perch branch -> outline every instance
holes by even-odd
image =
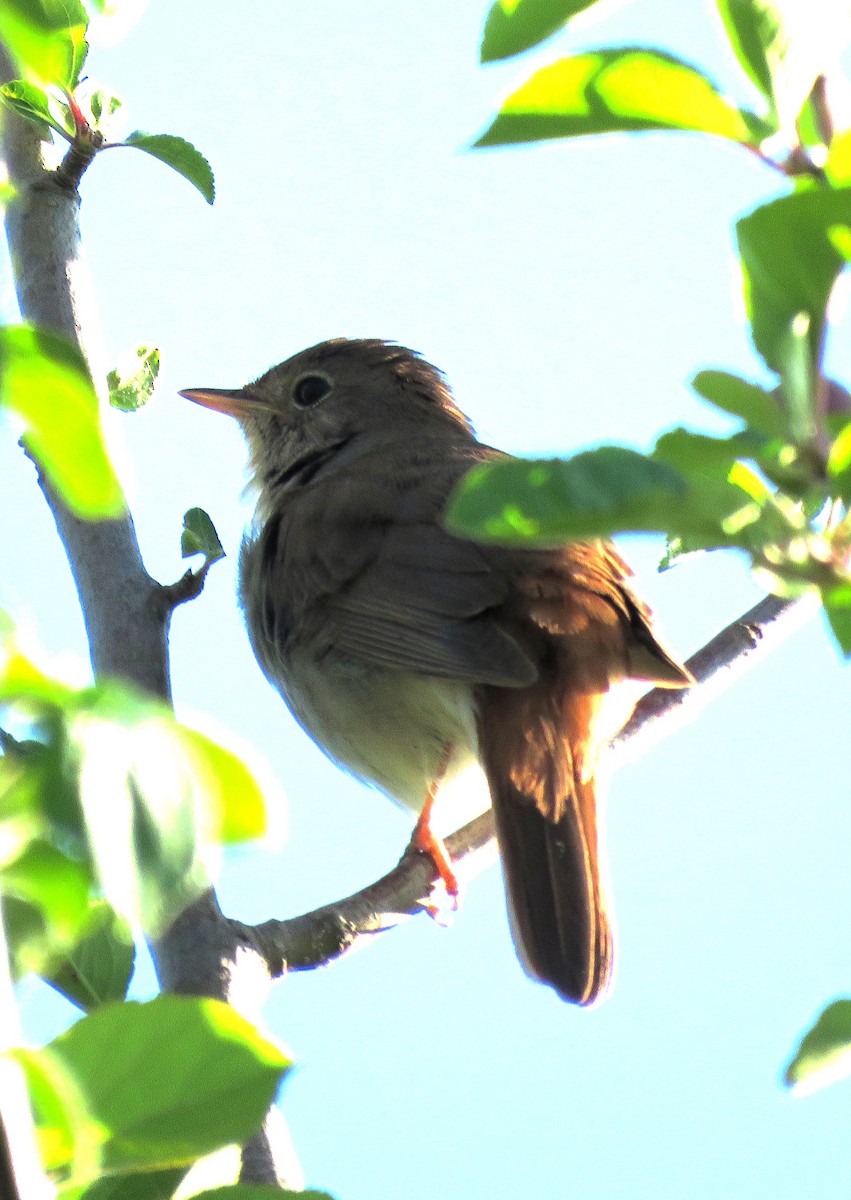
[[[391,872],[355,894],[295,918],[267,921],[252,927],[234,923],[244,937],[255,945],[273,977],[292,971],[313,969],[371,943],[379,935],[409,920],[428,905],[438,881],[434,865],[426,855],[409,849]],[[630,720],[613,740],[609,751],[618,759],[643,751],[677,730],[781,640],[801,626],[819,606],[809,595],[795,602],[768,596],[715,636],[687,662],[699,686],[687,690],[653,689],[639,701]],[[486,812],[445,840],[456,873],[466,880],[480,873],[497,855],[492,813]]]

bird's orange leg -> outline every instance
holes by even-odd
[[[410,844],[416,849],[428,855],[432,860],[451,902],[452,911],[458,910],[459,884],[444,842],[434,834],[430,824],[433,809],[437,793],[451,759],[453,747],[448,743],[444,748],[436,777],[429,787],[425,802],[413,831]],[[423,904],[425,908],[433,918],[439,918],[439,909],[433,904]]]

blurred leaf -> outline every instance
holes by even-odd
[[[41,126],[47,136],[47,130],[51,127],[68,140],[72,140],[76,132],[74,122],[67,105],[58,101],[37,85],[20,80],[13,80],[0,86],[0,95],[9,107],[19,115]]]
[[[788,196],[760,207],[736,224],[744,279],[746,300],[754,344],[770,367],[781,374],[784,360],[784,347],[793,321],[803,312],[809,319],[809,350],[812,363],[820,363],[826,307],[831,290],[845,263],[828,238],[828,229],[834,225],[851,223],[851,188],[833,190],[807,191]]]
[[[827,473],[832,485],[832,490],[848,502],[851,502],[851,423],[850,421],[838,435],[832,444],[827,463]]]
[[[807,445],[814,442],[818,434],[816,410],[816,370],[811,356],[812,346],[809,338],[810,322],[808,314],[802,312],[795,315],[778,345],[780,371],[783,382],[783,396],[786,403],[790,437],[798,445]]]
[[[801,1091],[811,1092],[851,1073],[851,1000],[843,999],[834,1002],[826,1007],[813,1026],[805,1035],[784,1073],[784,1083]]]
[[[786,421],[782,410],[773,394],[756,385],[729,373],[715,370],[704,370],[694,376],[691,384],[698,394],[721,410],[741,419],[752,429],[768,436],[779,436],[785,433]]]
[[[543,41],[565,25],[574,15],[591,7],[597,0],[495,0],[486,17],[480,49],[480,60],[484,63],[512,57]]]
[[[851,129],[836,134],[832,138],[824,168],[829,183],[835,188],[851,182]]]
[[[775,104],[782,128],[790,133],[818,75],[833,66],[839,52],[848,44],[851,6],[839,0],[820,0],[804,5],[798,0],[718,0],[718,6],[735,53],[753,81]]]
[[[34,1115],[39,1149],[44,1167],[49,1171],[65,1170],[84,1177],[94,1177],[98,1170],[100,1161],[99,1148],[101,1136],[98,1126],[87,1110],[84,1095],[72,1070],[59,1058],[39,1050],[16,1049],[9,1054],[24,1070]]]
[[[58,1062],[76,1082],[90,1115],[99,1124],[102,1160],[106,1171],[121,1172],[179,1166],[224,1145],[243,1142],[258,1130],[291,1061],[231,1007],[219,1001],[163,995],[145,1004],[133,1002],[106,1005],[76,1023],[36,1055],[50,1062]]]
[[[109,372],[107,379],[110,404],[114,407],[126,412],[137,411],[152,397],[155,388],[160,366],[160,353],[157,348],[142,345],[124,356],[116,368]]]
[[[116,684],[103,684],[83,695],[70,718],[69,735],[79,755],[79,787],[89,841],[104,895],[121,915],[155,934],[173,920],[210,883],[208,859],[212,843],[222,840],[234,841],[257,836],[264,829],[264,805],[260,787],[247,767],[230,751],[175,721],[172,713]]]
[[[751,113],[741,111],[726,101],[703,73],[671,55],[634,46],[583,54],[563,59],[540,69],[505,100],[495,120],[473,145],[486,146],[610,132],[666,129],[708,133],[754,147],[773,131]]]
[[[295,1192],[288,1190],[282,1190],[270,1185],[232,1184],[197,1193],[193,1200],[287,1200],[288,1196],[296,1200],[335,1200],[328,1193],[316,1191],[312,1189]]]
[[[121,144],[139,149],[170,166],[181,175],[199,191],[209,204],[213,205],[215,194],[214,177],[208,161],[191,143],[177,136],[161,134],[150,134],[140,129],[131,133]]]
[[[659,437],[654,452],[654,458],[667,463],[688,475],[695,473],[716,476],[725,480],[738,459],[751,458],[758,454],[764,443],[764,439],[749,430],[724,438],[713,437],[693,432],[681,426]]]
[[[505,460],[477,467],[463,479],[450,501],[446,519],[447,527],[464,535],[509,544],[546,545],[625,532],[649,531],[700,537],[703,545],[740,544],[741,530],[759,519],[760,511],[740,489],[722,480],[707,478],[692,482],[667,462],[620,447],[602,447],[565,460]]]
[[[173,733],[187,757],[195,785],[203,795],[203,809],[209,823],[209,837],[228,844],[261,838],[266,828],[266,806],[263,793],[256,778],[242,759],[231,751],[202,733],[185,725],[175,723]]]
[[[101,428],[98,403],[85,362],[75,347],[57,335],[25,326],[10,326],[0,329],[0,404],[12,408],[27,425],[26,444],[68,506],[80,516],[95,518],[117,516],[124,508],[120,485],[110,462]]]
[[[86,916],[91,877],[84,864],[75,861],[43,839],[33,839],[14,860],[3,864],[0,874],[0,889],[4,894],[28,901],[43,913],[55,947],[66,947],[74,942],[82,929]],[[13,951],[15,947],[10,934]]]
[[[185,558],[198,554],[203,554],[209,565],[226,556],[213,523],[208,514],[202,508],[194,507],[186,512],[183,519],[183,527],[181,537],[181,555]]]
[[[76,85],[86,56],[85,36],[88,20],[86,12],[80,0],[0,0],[0,36],[22,73],[36,77],[44,83],[53,83],[73,89]]]
[[[851,583],[824,591],[822,597],[826,616],[832,632],[845,658],[851,656]]]
[[[129,927],[105,901],[96,901],[91,905],[84,934],[64,961],[52,970],[45,980],[84,1011],[90,1011],[108,1002],[124,999],[134,968],[135,948]]]
[[[785,52],[787,47],[778,6],[769,0],[717,0],[717,5],[726,29],[730,43],[739,61],[755,85],[770,99],[773,95],[773,78],[772,65],[776,64]]]
[[[178,1186],[186,1174],[186,1166],[155,1171],[147,1171],[102,1177],[88,1187],[60,1190],[57,1200],[171,1200]],[[282,1193],[278,1192],[279,1200]]]
[[[107,137],[111,137],[111,132],[117,123],[116,115],[123,108],[123,103],[118,97],[104,89],[100,88],[92,91],[88,100],[95,127]]]

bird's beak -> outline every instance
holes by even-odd
[[[262,400],[243,389],[233,389],[199,388],[195,389],[180,390],[179,395],[205,407],[238,418],[251,416],[260,408],[268,407]]]

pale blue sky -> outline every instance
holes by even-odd
[[[237,385],[304,346],[330,336],[384,336],[415,347],[444,369],[482,438],[513,452],[565,452],[603,440],[643,446],[675,422],[717,427],[686,381],[709,364],[758,376],[741,314],[731,239],[734,218],[782,191],[782,180],[744,152],[708,138],[654,135],[465,153],[503,89],[529,69],[536,56],[486,71],[475,60],[485,0],[275,2],[259,0],[238,10],[217,1],[154,2],[133,35],[113,50],[93,53],[89,69],[127,101],[130,127],[185,135],[211,159],[220,193],[212,211],[173,173],[141,154],[114,151],[95,163],[83,183],[83,227],[100,304],[107,363],[139,341],[162,347],[162,389],[147,411],[115,420],[130,451],[135,512],[149,570],[166,581],[180,574],[179,533],[183,510],[198,503],[211,513],[230,557],[214,569],[203,598],[176,613],[171,644],[177,710],[206,712],[259,746],[288,792],[290,840],[281,852],[235,855],[221,881],[224,906],[245,920],[291,915],[357,889],[394,864],[409,832],[397,810],[333,769],[295,726],[253,662],[233,597],[236,551],[251,505],[239,499],[245,454],[235,425],[177,399],[178,387]],[[571,1009],[524,977],[510,949],[497,870],[474,882],[450,931],[421,918],[344,963],[276,985],[266,1018],[300,1063],[281,1100],[310,1183],[346,1200],[592,1195],[597,1200],[725,1200],[841,1195],[850,1171],[851,1085],[797,1100],[779,1088],[779,1074],[798,1036],[823,1003],[849,990],[850,818],[847,794],[848,679],[817,619],[685,730],[612,780],[608,826],[620,950],[613,996],[594,1012]],[[29,467],[8,436],[0,442],[0,602],[31,621],[49,649],[86,652],[70,579]],[[625,547],[671,644],[688,654],[759,595],[736,557],[709,556],[657,576],[658,543],[633,539]],[[723,46],[712,4],[642,0],[547,47],[543,57],[605,42],[652,42],[706,67],[736,99],[756,102]],[[33,1039],[61,1026],[69,1010],[25,983]],[[851,379],[847,329],[830,348],[834,372]]]

